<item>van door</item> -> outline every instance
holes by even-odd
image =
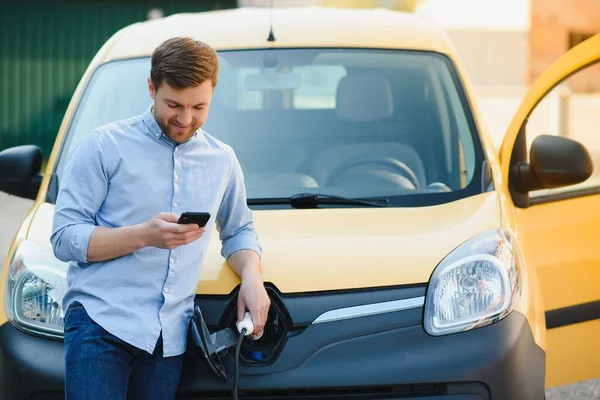
[[[600,33],[568,51],[539,77],[523,100],[509,126],[500,150],[502,182],[507,185],[516,208],[516,216],[528,266],[536,268],[540,281],[546,314],[547,336],[547,364],[546,387],[559,386],[600,376],[600,83]],[[529,156],[533,140],[543,134],[570,138],[584,145],[591,156],[594,166],[592,176],[583,182],[560,188],[544,188],[523,193],[513,187],[515,166],[520,162],[530,162]]]

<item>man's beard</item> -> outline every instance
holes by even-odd
[[[197,124],[193,119],[191,125],[188,130],[184,132],[178,131],[172,130],[174,131],[169,130],[170,127],[174,127],[174,124],[169,122],[165,123],[162,119],[157,117],[154,108],[153,113],[154,117],[162,132],[175,142],[182,143],[190,139],[194,134],[200,127],[200,124]],[[171,119],[175,120],[175,116]]]

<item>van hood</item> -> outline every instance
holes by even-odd
[[[429,207],[385,208],[297,209],[255,211],[255,221],[263,253],[261,264],[265,282],[271,283],[284,293],[297,293],[426,283],[438,263],[461,243],[484,231],[501,227],[501,217],[497,192],[490,192],[448,203]],[[239,282],[238,277],[220,255],[219,235],[214,231],[207,252],[198,289],[199,294],[229,294]],[[44,203],[36,210],[27,238],[49,245],[54,205]]]

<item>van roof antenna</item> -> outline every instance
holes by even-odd
[[[267,41],[272,42],[276,41],[275,40],[274,34],[273,31],[273,0],[271,0],[270,5],[270,28],[269,35]]]

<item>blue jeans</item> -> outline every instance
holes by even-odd
[[[159,399],[163,400],[174,399],[182,371],[183,356],[162,358],[162,334],[152,355],[129,344],[109,333],[90,318],[85,309],[79,302],[73,302],[67,311],[65,317],[65,388],[67,400],[107,400],[142,399],[146,400]]]

